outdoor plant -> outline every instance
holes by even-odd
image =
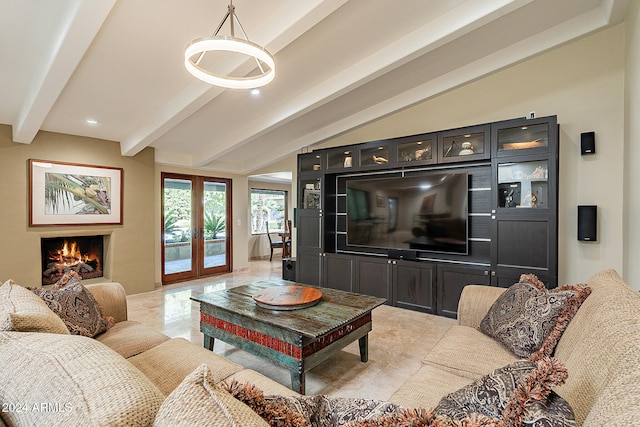
[[[223,215],[216,214],[210,211],[206,211],[204,218],[205,238],[210,239],[217,238],[220,233],[225,231],[226,225],[225,216]]]

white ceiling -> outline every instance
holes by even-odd
[[[133,156],[148,146],[156,148],[156,162],[219,171],[249,174],[276,161],[376,119],[442,93],[574,39],[624,21],[629,0],[235,0],[236,13],[251,41],[265,46],[276,58],[276,78],[256,96],[245,90],[226,90],[210,86],[192,77],[183,67],[184,49],[192,39],[212,34],[226,13],[229,0],[0,0],[0,123],[12,125],[14,142],[30,144],[39,130],[43,130],[119,141],[123,156]],[[219,68],[242,75],[251,72],[256,63],[231,58]],[[87,118],[97,119],[99,124],[88,125]],[[230,33],[225,25],[220,34]]]

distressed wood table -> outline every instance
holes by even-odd
[[[319,288],[323,295],[318,303],[310,307],[284,311],[267,309],[259,306],[251,297],[256,293],[275,286],[302,285],[297,283],[278,279],[269,279],[230,289],[203,294],[191,298],[200,303],[200,329],[204,336],[204,346],[210,350],[214,348],[214,340],[218,339],[289,369],[291,375],[292,389],[304,395],[305,390],[305,373],[333,355],[350,343],[359,340],[360,360],[365,363],[368,359],[368,334],[372,329],[372,310],[386,301],[385,299],[327,288]]]

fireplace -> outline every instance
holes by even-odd
[[[41,243],[42,275],[42,285],[49,285],[54,283],[67,272],[75,271],[84,279],[103,277],[103,267],[104,235],[98,235],[96,236],[85,236],[42,238]]]

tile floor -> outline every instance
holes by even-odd
[[[333,396],[358,397],[387,400],[418,369],[425,354],[455,321],[451,319],[384,305],[373,310],[373,330],[369,335],[369,359],[367,363],[360,362],[357,340],[335,355],[306,374],[306,394],[322,393]],[[238,286],[269,277],[281,278],[281,259],[272,261],[252,261],[247,270],[176,284],[168,285],[150,292],[128,296],[128,307],[129,319],[150,325],[173,337],[182,337],[202,346],[203,337],[199,330],[199,304],[190,300],[190,296]],[[217,339],[213,351],[237,363],[260,372],[290,388],[290,376],[287,370],[236,348]]]

